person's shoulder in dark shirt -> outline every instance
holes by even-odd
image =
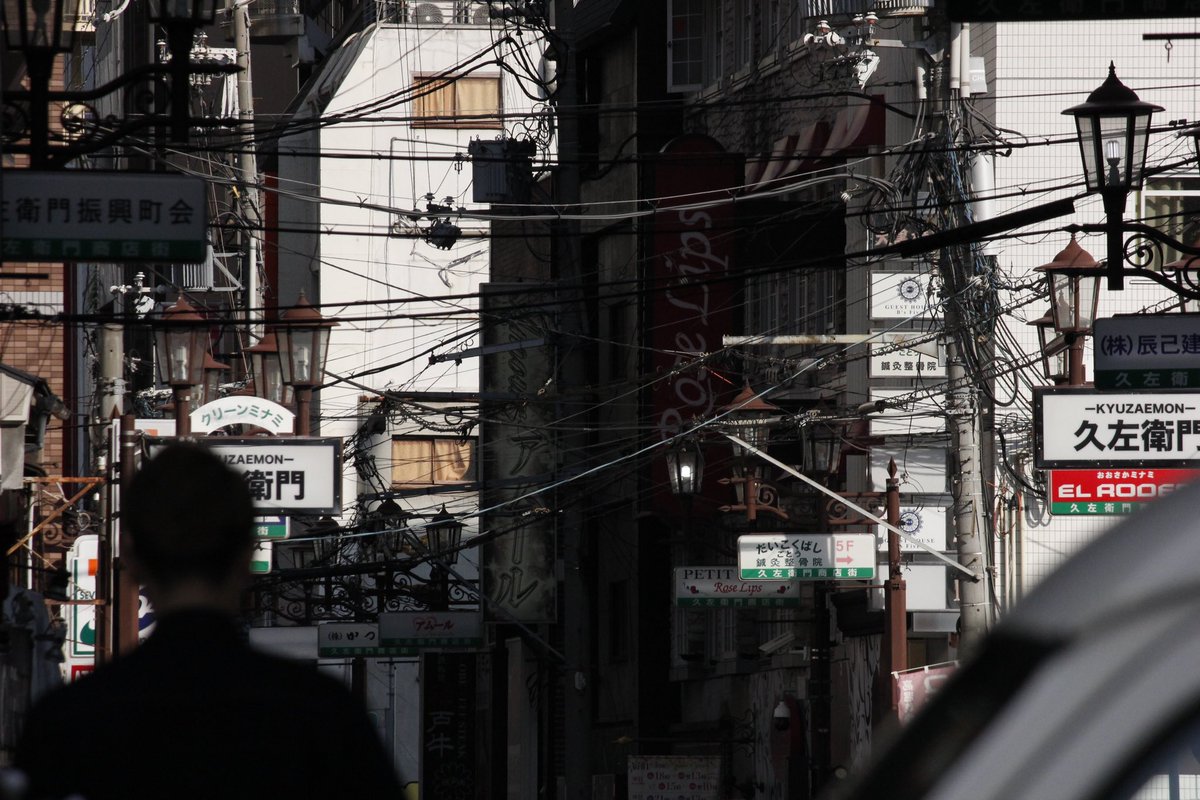
[[[77,791],[89,800],[150,798],[277,797],[400,797],[401,790],[393,768],[365,711],[343,684],[311,667],[256,651],[243,643],[231,619],[209,612],[190,612],[161,620],[157,631],[132,653],[43,698],[31,711],[15,762],[31,779],[31,798],[62,797]]]

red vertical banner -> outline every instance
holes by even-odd
[[[715,375],[703,358],[721,349],[723,335],[734,333],[741,285],[736,275],[736,222],[731,193],[741,184],[744,168],[742,156],[726,153],[718,142],[706,136],[690,134],[671,140],[656,159],[654,193],[659,209],[654,218],[653,256],[648,278],[651,301],[647,339],[654,378],[650,401],[657,439],[668,439],[697,421],[708,419],[741,386]],[[655,486],[667,487],[665,460],[658,458],[653,468]]]

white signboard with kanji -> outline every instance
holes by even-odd
[[[342,439],[336,437],[275,439],[264,437],[241,438],[221,437],[198,440],[214,452],[229,466],[245,478],[260,516],[291,513],[324,514],[341,514],[341,466]],[[149,440],[148,447],[151,455],[170,441],[166,439]]]
[[[929,352],[921,352],[915,349],[897,348],[893,343],[871,343],[871,353],[869,371],[869,376],[873,378],[915,378],[946,377],[945,361],[940,357],[940,349],[935,341]],[[939,350],[939,354],[934,354],[933,349]]]
[[[1035,463],[1038,468],[1084,468],[1106,466],[1149,465],[1183,467],[1200,465],[1200,392],[1142,392],[1131,393],[1103,392],[1079,388],[1059,389],[1041,387],[1034,390]]]
[[[738,557],[739,577],[743,580],[773,581],[794,580],[861,580],[874,578],[876,563],[876,536],[870,534],[800,533],[780,532],[738,536]]]
[[[77,170],[50,172],[6,169],[0,182],[0,260],[35,262],[92,261],[113,262],[151,261],[196,263],[204,261],[207,253],[207,219],[206,182],[199,177],[161,173],[121,173]]]

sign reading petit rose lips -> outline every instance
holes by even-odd
[[[1096,469],[1054,470],[1050,471],[1051,513],[1058,515],[1116,515],[1132,513],[1146,503],[1163,496],[1200,477],[1200,469],[1145,468],[1141,469]]]
[[[740,606],[791,606],[800,604],[800,582],[762,581],[741,580],[737,568],[732,566],[689,566],[674,568],[675,600],[677,606],[698,606],[717,607]]]

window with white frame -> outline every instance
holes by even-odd
[[[723,34],[720,0],[668,0],[668,92],[697,91],[721,77]]]
[[[391,479],[393,488],[415,488],[433,486],[462,484],[474,481],[476,473],[475,456],[475,440],[455,437],[405,437],[393,437]]]
[[[735,68],[740,69],[753,63],[756,57],[755,47],[756,15],[759,0],[736,0],[736,61]]]
[[[498,128],[502,126],[502,113],[500,76],[439,76],[435,77],[418,77],[414,80],[412,106],[414,127],[439,128]]]
[[[1141,221],[1188,245],[1196,245],[1200,240],[1200,178],[1177,175],[1165,175],[1146,179],[1139,198],[1139,217]],[[1161,260],[1152,266],[1156,269],[1161,269],[1163,264],[1173,262],[1183,258],[1184,254],[1174,249],[1164,247]]]

